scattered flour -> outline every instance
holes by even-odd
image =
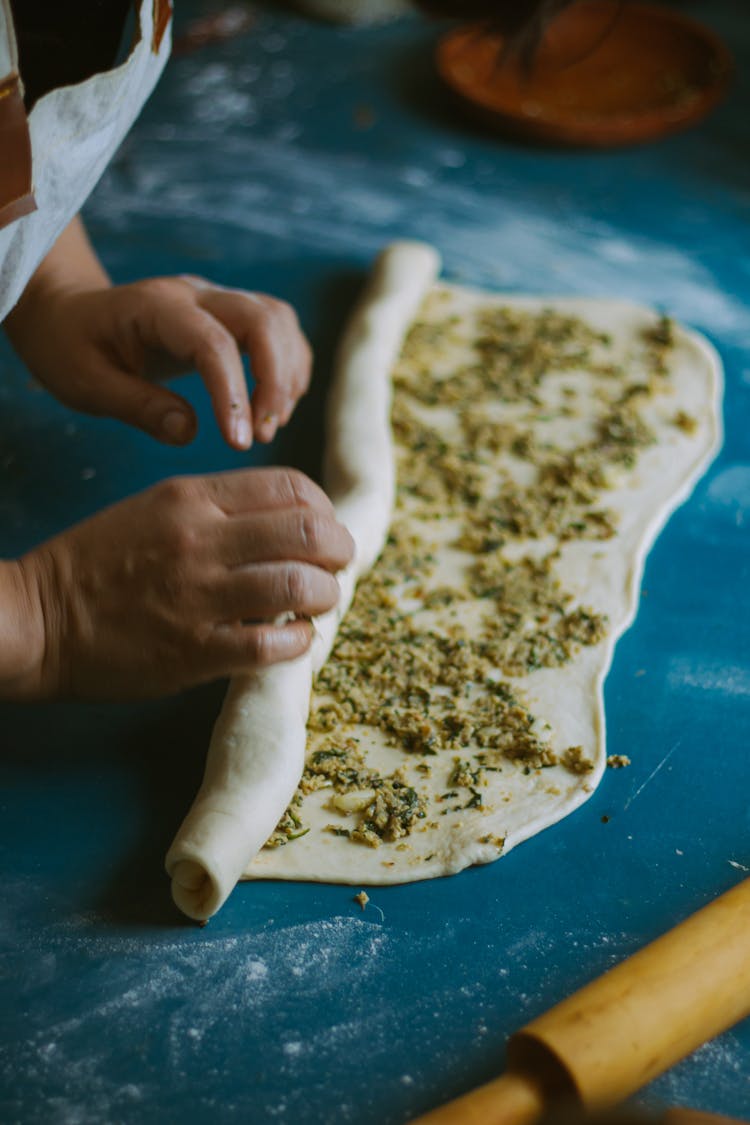
[[[34,1000],[18,1019],[15,1041],[6,1043],[0,1059],[0,1119],[52,1121],[66,1125],[127,1121],[133,1105],[157,1099],[165,1084],[190,1091],[194,1075],[219,1098],[226,1072],[243,1075],[242,1050],[265,1042],[272,1057],[276,1083],[289,1082],[288,1070],[314,1048],[308,1038],[313,1012],[316,1020],[315,1053],[340,1053],[350,1040],[362,1037],[365,1025],[361,1016],[344,1019],[334,1005],[326,1022],[328,1001],[339,995],[365,994],[388,946],[387,936],[377,924],[346,916],[230,936],[212,934],[210,930],[189,930],[158,937],[108,932],[96,916],[79,916],[53,928],[30,947],[5,930],[0,969],[9,975],[24,974],[24,988]],[[33,1089],[33,1106],[45,1108],[35,1119],[25,1099]],[[276,1115],[283,1118],[286,1111],[279,1102]],[[324,1028],[316,1027],[323,1012]]]
[[[645,1107],[662,1107],[666,1104],[673,1106],[709,1107],[721,1104],[722,1097],[732,1100],[739,1106],[750,1107],[750,1073],[747,1068],[746,1056],[736,1036],[729,1031],[718,1040],[706,1044],[652,1084],[647,1092],[635,1099],[636,1104]],[[684,1092],[689,1089],[689,1096]]]
[[[439,156],[380,167],[357,155],[327,152],[251,132],[224,132],[210,136],[215,172],[209,180],[194,159],[197,147],[209,142],[199,125],[185,131],[167,148],[144,127],[138,126],[138,162],[128,161],[126,173],[116,164],[109,169],[88,206],[92,214],[116,226],[139,216],[162,216],[171,223],[180,218],[264,236],[264,254],[287,253],[290,243],[335,254],[355,247],[365,261],[397,234],[429,240],[440,247],[450,277],[471,279],[472,283],[532,293],[610,294],[660,306],[668,292],[670,313],[730,340],[741,341],[746,329],[746,308],[723,290],[697,257],[651,235],[624,235],[606,222],[571,215],[567,223],[530,201],[516,198],[511,183],[492,203],[485,192],[440,177],[446,169]],[[316,205],[305,211],[294,205],[312,198]],[[430,207],[424,207],[424,191],[429,184]]]
[[[698,691],[728,697],[750,697],[750,667],[743,665],[732,665],[722,662],[698,664],[684,657],[675,657],[669,661],[667,673],[668,681],[671,689],[677,691]]]
[[[4,1036],[0,1065],[0,1120],[35,1125],[147,1125],[164,1119],[165,1091],[175,1120],[210,1120],[225,1123],[271,1120],[290,1125],[318,1122],[316,1106],[337,1105],[336,1125],[370,1122],[392,1125],[412,1117],[439,1072],[458,1088],[476,1079],[477,1068],[491,1074],[501,1058],[504,1034],[550,1007],[571,984],[569,973],[550,953],[551,948],[574,950],[582,984],[618,961],[638,944],[632,933],[612,932],[598,937],[582,929],[561,929],[553,940],[542,927],[505,925],[494,912],[440,915],[410,931],[407,924],[384,926],[378,918],[347,914],[285,926],[267,922],[247,931],[223,932],[219,925],[198,929],[135,932],[113,929],[93,913],[25,931],[19,895],[29,900],[36,890],[25,881],[6,887],[0,926],[0,972],[18,981],[14,1034]],[[731,1097],[746,1079],[746,1048],[727,1035],[675,1070],[655,1088],[663,1099],[679,1104],[683,1091],[708,1090],[712,1080]],[[394,1035],[400,1050],[408,1050],[399,1070],[394,1064]],[[495,959],[478,954],[489,947],[499,950]],[[717,1105],[718,1095],[704,1098],[707,1109]]]

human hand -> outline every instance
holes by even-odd
[[[197,422],[192,408],[184,399],[148,378],[197,369],[210,393],[216,418],[226,442],[238,449],[248,449],[253,437],[268,442],[289,419],[310,378],[311,352],[290,305],[262,294],[222,288],[197,278],[176,277],[151,279],[117,287],[39,289],[9,321],[12,342],[33,374],[63,403],[81,412],[118,418],[169,444],[185,444],[194,438]],[[240,352],[248,354],[256,386],[250,403]]]
[[[278,625],[273,622],[287,612],[305,618],[325,612],[337,603],[339,592],[333,573],[350,562],[354,547],[349,533],[337,522],[327,496],[302,473],[287,469],[252,469],[232,473],[171,479],[92,517],[4,567],[15,568],[10,577],[24,600],[23,645],[25,668],[5,669],[5,694],[18,698],[64,697],[126,699],[164,695],[206,681],[297,657],[308,649],[313,634],[309,621],[297,619]],[[0,600],[0,637],[4,617]]]

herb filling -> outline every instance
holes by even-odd
[[[666,377],[674,333],[667,317],[642,333],[636,364],[612,362],[609,337],[579,319],[549,309],[537,312],[481,307],[472,322],[444,313],[438,289],[410,331],[394,373],[393,428],[396,445],[398,486],[395,519],[383,553],[371,573],[361,580],[329,659],[316,678],[308,730],[308,759],[298,790],[267,845],[274,848],[304,836],[303,798],[320,789],[331,790],[326,806],[345,820],[329,824],[327,831],[359,845],[397,844],[439,815],[483,814],[488,773],[514,767],[529,771],[560,765],[576,776],[594,769],[580,745],[554,751],[548,726],[530,712],[518,681],[540,669],[562,667],[584,646],[598,645],[607,635],[607,617],[577,602],[562,584],[555,567],[567,542],[610,539],[617,532],[616,516],[606,508],[606,491],[655,439],[642,408]],[[402,751],[404,765],[386,775],[368,766],[362,746],[367,731],[379,731],[389,747]],[[579,439],[556,445],[544,427],[558,418],[579,429]],[[437,771],[445,786],[432,809],[418,785]],[[440,570],[441,551],[460,559],[461,582],[446,581]],[[583,370],[592,388],[581,412],[578,389],[565,378]],[[679,411],[673,425],[690,433],[695,421]],[[502,848],[502,837],[486,835],[477,838]]]

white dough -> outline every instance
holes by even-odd
[[[491,777],[483,809],[429,820],[407,840],[370,849],[329,832],[330,825],[351,825],[351,813],[332,805],[330,787],[305,795],[301,815],[309,834],[282,847],[261,850],[294,793],[303,768],[312,676],[326,659],[358,578],[375,563],[385,540],[394,501],[394,462],[389,425],[390,376],[407,330],[440,268],[435,250],[420,243],[398,243],[381,254],[364,297],[342,339],[328,411],[325,484],[356,545],[355,563],[339,576],[342,592],[339,608],[316,622],[318,633],[312,651],[303,658],[233,682],[213,734],[203,785],[165,861],[176,903],[189,916],[203,920],[218,910],[240,877],[300,879],[362,884],[402,882],[454,873],[471,864],[489,861],[571,812],[589,796],[602,776],[606,760],[602,687],[617,639],[635,616],[644,557],[670,512],[687,496],[720,444],[720,360],[707,342],[694,333],[677,328],[667,390],[645,408],[658,441],[641,451],[635,468],[606,493],[606,504],[619,518],[616,536],[600,542],[573,540],[562,545],[556,567],[561,581],[577,600],[609,618],[608,634],[600,643],[581,648],[567,665],[528,672],[515,684],[534,713],[550,724],[551,747],[582,746],[593,769],[578,776],[560,765],[534,770],[513,761]],[[535,311],[548,308],[577,317],[612,336],[614,351],[625,359],[631,341],[656,319],[652,311],[619,301],[539,300],[494,295],[457,287],[435,286],[446,313],[464,321],[486,304]],[[435,761],[431,776],[417,775],[414,757],[391,745],[379,729],[356,727],[351,732],[366,750],[368,763],[385,775],[399,768],[438,809],[451,762]],[[446,519],[438,569],[438,580],[456,584],[466,563],[451,546],[456,527]],[[671,424],[678,410],[697,419],[695,430],[689,433]],[[582,372],[566,380],[585,400],[586,374]],[[540,440],[566,437],[540,420]],[[540,548],[527,543],[518,546],[519,555]]]

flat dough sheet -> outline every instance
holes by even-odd
[[[720,445],[721,366],[707,341],[643,308],[619,301],[512,297],[433,283],[437,256],[420,244],[397,244],[381,257],[370,292],[345,338],[329,418],[329,490],[358,544],[358,574],[373,565],[390,515],[391,466],[379,462],[390,443],[378,435],[377,412],[360,413],[346,370],[365,351],[368,383],[379,387],[394,372],[393,424],[399,487],[391,539],[370,577],[364,579],[332,655],[313,691],[302,787],[292,794],[302,768],[298,728],[308,708],[311,667],[300,678],[294,664],[269,672],[282,689],[260,726],[237,715],[237,686],[216,729],[228,731],[241,759],[260,760],[269,776],[285,772],[284,786],[263,785],[263,840],[255,833],[243,876],[380,885],[436,877],[489,861],[575,810],[593,791],[607,766],[602,689],[616,641],[635,615],[645,554],[670,513],[684,500]],[[281,749],[273,727],[291,713],[297,717],[296,756]],[[356,489],[356,463],[378,449],[367,473],[371,491]],[[224,768],[223,787],[254,785],[248,773]],[[241,703],[268,696],[256,683],[241,685]],[[258,850],[291,797],[292,803],[269,847]],[[241,813],[257,820],[257,790]],[[373,365],[372,342],[388,339]],[[326,652],[333,643],[337,621],[324,640]],[[396,363],[395,357],[410,325],[412,330]]]

